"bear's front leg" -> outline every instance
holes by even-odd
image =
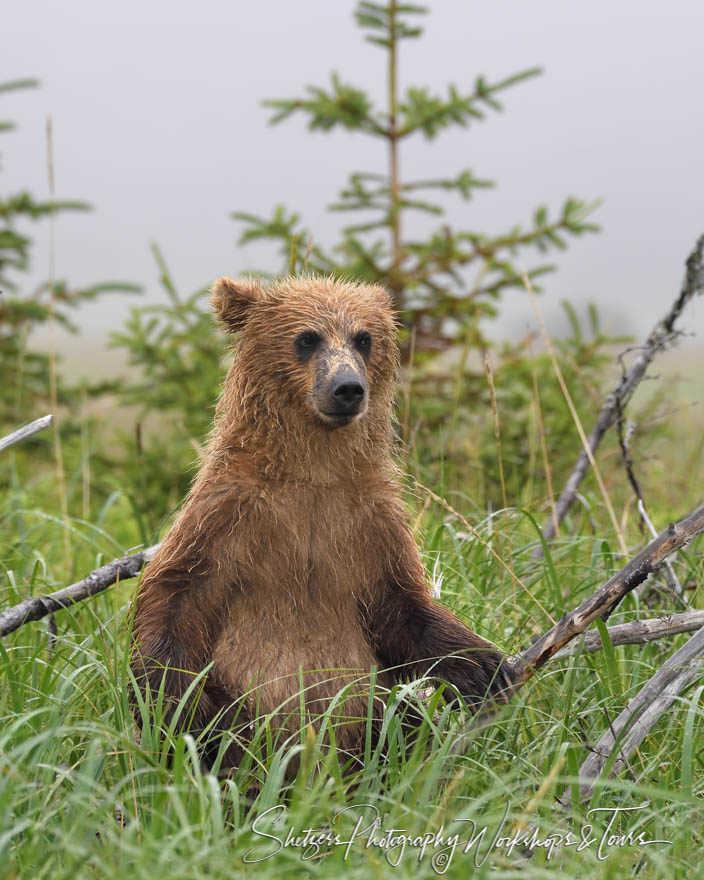
[[[494,645],[472,632],[453,614],[434,601],[426,585],[424,568],[410,534],[404,534],[402,543],[388,577],[378,590],[370,603],[364,605],[361,610],[370,641],[380,662],[398,680],[428,675],[453,684],[471,708],[476,709],[489,698],[507,701],[512,682],[509,668],[504,656]]]

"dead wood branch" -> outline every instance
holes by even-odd
[[[665,578],[670,589],[674,596],[678,597],[682,603],[686,605],[684,598],[684,589],[676,575],[676,574],[669,559],[664,562],[664,570]],[[648,515],[644,505],[642,497],[638,498],[638,509],[642,522],[649,530],[653,537],[657,537],[657,532]],[[637,588],[638,595],[642,597],[651,587],[646,581]]]
[[[704,235],[701,235],[687,260],[685,277],[679,296],[665,317],[657,323],[630,368],[624,373],[616,386],[606,399],[588,438],[589,451],[593,455],[607,430],[614,424],[657,353],[667,348],[681,333],[673,327],[690,299],[704,291]],[[556,516],[558,527],[564,519],[576,496],[579,487],[589,468],[589,454],[583,447],[556,506]],[[555,517],[551,516],[542,529],[546,542],[552,540],[556,535]],[[542,556],[542,545],[534,551],[534,558]]]
[[[632,487],[638,503],[638,508],[641,513],[641,519],[640,524],[641,530],[645,533],[645,524],[641,508],[644,504],[642,489],[634,471],[634,465],[630,450],[630,440],[636,429],[636,423],[625,418],[621,401],[617,401],[617,429],[618,439],[624,465],[628,479]]]
[[[625,596],[653,573],[669,555],[684,546],[696,536],[704,532],[704,506],[701,506],[676,524],[672,524],[591,596],[571,612],[566,613],[547,633],[522,652],[504,661],[504,678],[506,685],[501,696],[484,704],[472,721],[461,729],[452,748],[453,753],[463,753],[470,739],[468,735],[486,725],[497,712],[501,702],[506,702],[543,666],[599,617],[606,619]],[[704,638],[704,627],[695,636]]]
[[[608,635],[613,645],[640,644],[687,632],[692,632],[704,627],[704,610],[694,610],[686,612],[654,619],[638,620],[608,628]],[[583,634],[582,639],[573,641],[569,646],[563,648],[554,655],[555,659],[586,652],[592,653],[602,649],[603,645],[598,631],[590,631]]]
[[[31,597],[16,605],[0,613],[0,637],[7,635],[29,621],[35,621],[98,594],[119,581],[126,580],[135,577],[152,558],[159,545],[154,545],[142,551],[117,559],[95,570],[79,582],[47,595],[38,597]]]
[[[584,801],[590,798],[597,780],[604,769],[614,747],[618,749],[618,756],[611,768],[610,775],[617,775],[626,765],[628,758],[653,728],[657,721],[670,706],[681,692],[687,688],[704,670],[704,629],[700,629],[677,651],[671,656],[662,668],[657,671],[614,721],[600,739],[589,756],[580,768],[579,777],[584,780],[580,786],[580,796]]]
[[[51,424],[53,416],[49,414],[34,421],[0,439],[0,451],[5,449],[47,427]]]
[[[600,589],[571,612],[565,614],[557,624],[516,658],[511,673],[515,689],[523,685],[534,673],[548,662],[562,648],[580,634],[598,617],[606,619],[627,593],[634,589],[656,570],[671,553],[683,546],[695,536],[704,531],[704,505],[676,524],[672,524],[608,581]]]

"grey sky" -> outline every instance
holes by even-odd
[[[232,209],[267,214],[278,201],[299,210],[319,241],[332,241],[339,216],[324,212],[351,170],[377,170],[386,161],[382,143],[346,133],[310,134],[301,118],[270,128],[261,98],[297,95],[307,83],[326,84],[333,69],[383,102],[383,53],[362,41],[352,19],[352,0],[157,2],[75,0],[7,4],[3,17],[0,81],[37,75],[43,88],[2,97],[0,118],[17,120],[20,130],[1,139],[3,193],[23,188],[46,194],[45,116],[53,115],[57,195],[92,201],[94,213],[61,218],[57,225],[57,273],[79,284],[111,278],[137,281],[147,288],[142,303],[157,296],[158,284],[148,242],[160,243],[179,286],[188,292],[218,276],[256,267],[277,271],[281,263],[268,248],[236,249],[237,225],[227,217]],[[469,202],[448,200],[448,220],[466,228],[495,233],[529,221],[535,206],[546,201],[556,212],[567,195],[606,200],[596,217],[604,232],[572,243],[567,253],[554,255],[560,270],[547,280],[543,306],[549,315],[563,296],[581,308],[591,298],[599,303],[606,326],[645,333],[679,288],[685,256],[704,227],[704,101],[704,4],[696,0],[433,0],[424,38],[404,44],[400,65],[402,84],[471,86],[477,73],[496,80],[525,67],[543,65],[545,74],[503,94],[506,111],[472,127],[409,144],[401,159],[405,178],[470,169],[500,184]],[[116,299],[84,309],[82,320],[93,346],[122,321],[129,302]],[[522,330],[531,319],[525,296],[518,292],[504,297],[504,320],[495,333]],[[46,275],[47,232],[39,226],[33,277]],[[687,312],[689,327],[703,335],[701,302]]]

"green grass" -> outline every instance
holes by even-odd
[[[704,711],[701,681],[680,697],[629,761],[630,772],[598,784],[590,804],[560,807],[577,785],[576,771],[609,722],[687,636],[641,646],[611,647],[596,654],[553,662],[483,727],[465,730],[469,717],[446,706],[439,692],[423,704],[422,685],[395,689],[389,697],[383,750],[369,748],[363,768],[346,770],[309,728],[288,745],[277,745],[264,723],[255,729],[250,759],[228,780],[203,772],[192,736],[159,737],[159,717],[136,726],[129,712],[129,604],[137,584],[132,580],[56,616],[57,634],[53,644],[45,621],[28,624],[0,642],[0,877],[172,878],[257,876],[384,877],[510,877],[671,878],[704,876],[700,855],[704,839]],[[530,559],[538,540],[536,514],[526,510],[500,511],[487,520],[461,495],[446,491],[447,501],[478,529],[485,543],[476,539],[438,503],[427,505],[423,515],[423,546],[428,569],[442,585],[442,600],[481,634],[512,652],[549,626],[545,611],[556,618],[589,594],[619,566],[611,534],[593,532],[589,518],[576,508],[568,532],[538,564]],[[7,454],[7,487],[0,499],[0,598],[4,606],[61,586],[152,536],[145,535],[127,495],[116,491],[88,521],[71,521],[72,569],[67,572],[51,472],[30,469],[13,453]],[[675,560],[681,581],[698,585],[688,595],[692,607],[703,607],[701,539]],[[279,845],[290,830],[300,840],[311,827],[348,841],[359,818],[361,824],[350,846]],[[667,840],[670,844],[598,846],[611,813],[588,810],[630,810],[616,815],[608,834]],[[402,719],[407,700],[424,706],[425,717],[413,745],[403,744]],[[620,621],[655,612],[630,595],[617,610]],[[416,841],[386,849],[381,838],[392,828]],[[468,854],[446,841],[453,834],[465,840],[487,828]],[[504,841],[519,832],[542,842],[531,849]],[[421,857],[422,836],[438,832],[446,838],[445,849],[428,842]],[[511,566],[524,586],[519,586],[490,552],[488,544]],[[378,811],[381,822],[373,844],[364,829]],[[570,833],[576,843],[549,851],[548,843]],[[299,763],[294,778],[287,778],[285,768],[293,758]],[[68,485],[81,485],[77,470]],[[454,748],[462,735],[462,754]]]

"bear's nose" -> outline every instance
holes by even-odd
[[[348,412],[355,410],[363,399],[365,394],[365,389],[359,380],[345,377],[334,385],[332,390],[332,394],[336,407],[339,411]]]

